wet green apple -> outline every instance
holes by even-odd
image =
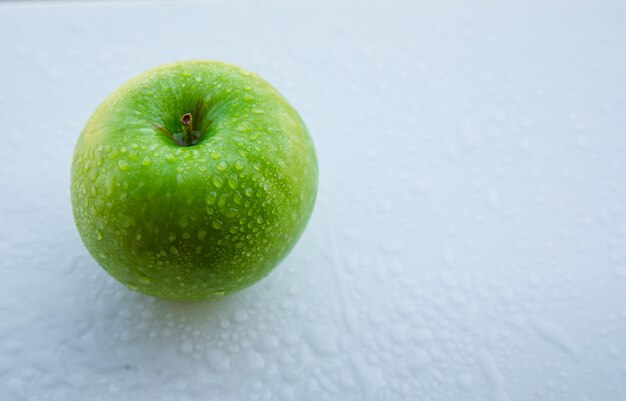
[[[160,66],[135,77],[117,89],[95,110],[82,131],[76,145],[71,168],[71,199],[76,226],[86,247],[95,260],[111,275],[129,288],[153,296],[176,300],[191,301],[217,298],[249,286],[267,275],[291,250],[301,235],[311,215],[317,192],[317,161],[312,140],[302,119],[278,91],[257,75],[236,66],[214,61],[186,61]]]

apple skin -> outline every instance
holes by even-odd
[[[264,277],[289,253],[300,237],[312,213],[317,191],[318,171],[314,146],[304,122],[278,91],[257,75],[236,66],[214,61],[184,61],[160,66],[135,77],[114,91],[92,114],[82,131],[76,145],[71,168],[71,197],[74,219],[82,240],[93,258],[111,275],[129,288],[152,296],[181,301],[194,301],[218,298],[249,286]],[[163,133],[163,128],[172,134],[182,132],[180,119],[186,113],[192,113],[194,130],[200,134],[199,142],[192,146],[180,146]]]

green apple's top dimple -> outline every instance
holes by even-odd
[[[317,166],[311,138],[300,117],[276,90],[258,76],[241,68],[218,62],[199,61],[169,64],[144,73],[123,85],[101,104],[88,121],[77,143],[72,165],[72,202],[76,223],[82,238],[94,258],[113,276],[128,286],[155,296],[184,300],[210,299],[246,287],[266,275],[294,246],[311,214],[317,190]],[[195,132],[187,143],[174,140],[163,132],[179,134],[185,127],[182,119],[188,112]]]

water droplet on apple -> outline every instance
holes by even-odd
[[[250,128],[248,124],[246,123],[242,123],[237,126],[237,130],[241,132],[249,132],[250,130]]]
[[[227,163],[223,161],[220,161],[216,166],[219,171],[223,171],[227,169]]]
[[[213,191],[207,195],[207,196],[205,200],[208,205],[214,205],[217,199],[217,193]]]
[[[206,210],[207,214],[212,215],[215,213],[214,209],[212,208],[207,208]]]
[[[223,290],[216,290],[214,294],[215,296],[220,297],[225,295],[225,291]]]
[[[168,238],[170,242],[174,242],[176,239],[177,238],[175,234],[171,233],[169,236],[169,238]]]
[[[207,233],[205,230],[201,230],[199,231],[198,231],[197,235],[198,239],[202,240],[203,239],[206,237]]]
[[[239,184],[237,176],[233,174],[233,175],[230,176],[228,180],[228,184],[231,189],[237,189]]]
[[[211,151],[210,154],[211,158],[215,160],[219,159],[220,158],[220,154],[216,151]]]
[[[236,170],[242,170],[244,167],[244,163],[242,161],[238,160],[237,160],[234,165]]]
[[[251,197],[253,196],[253,192],[252,188],[246,188],[244,191],[244,192],[247,197]]]
[[[138,273],[137,276],[138,280],[143,284],[150,284],[151,282],[150,278],[144,274],[140,273]]]
[[[170,253],[173,255],[177,255],[178,253],[178,249],[174,246],[173,246],[169,248]]]
[[[242,202],[242,198],[241,194],[237,191],[233,194],[233,200],[235,204],[240,205]]]
[[[118,162],[118,166],[119,170],[123,171],[127,171],[129,168],[130,167],[128,161],[127,161],[123,159]]]
[[[169,153],[165,155],[165,159],[169,162],[175,162],[177,160],[177,156],[171,153]]]
[[[224,214],[225,214],[226,217],[231,218],[232,218],[238,215],[239,211],[239,210],[234,208],[230,208],[226,210]]]
[[[97,230],[96,232],[97,238],[97,240],[102,240],[103,237],[101,231]]]
[[[219,199],[218,202],[218,206],[221,208],[225,206],[227,202],[228,198],[228,194],[222,194]]]
[[[219,230],[223,227],[223,223],[221,221],[217,220],[213,220],[212,223],[212,227],[215,229]]]
[[[222,177],[215,175],[217,176],[213,176],[212,181],[215,187],[219,189],[220,188],[223,186],[223,181],[224,181]]]
[[[257,114],[265,114],[265,111],[261,109],[257,108],[253,108],[252,110],[251,108],[252,113]]]
[[[152,162],[151,161],[148,157],[145,157],[142,162],[143,167],[144,166],[148,166],[151,165]]]

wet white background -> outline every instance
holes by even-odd
[[[304,4],[276,1],[25,3],[0,3],[0,122],[0,400],[316,400],[520,400],[626,400],[626,6],[621,1],[487,2],[318,2]],[[73,224],[69,198],[69,167],[75,141],[90,112],[116,87],[131,76],[162,63],[193,58],[224,60],[254,70],[275,85],[300,111],[316,142],[320,166],[320,198],[308,229],[294,251],[267,279],[240,293],[213,303],[181,304],[152,299],[126,290],[98,267],[82,245]]]

